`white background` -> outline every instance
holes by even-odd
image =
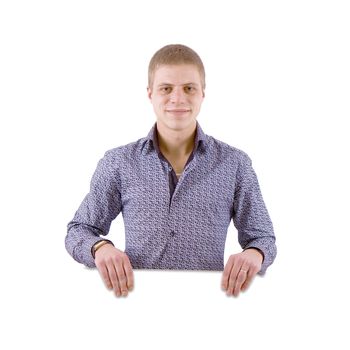
[[[350,14],[347,1],[151,1],[11,1],[0,3],[0,38],[1,266],[1,349],[35,348],[40,349],[122,349],[295,349],[318,348],[349,349],[348,331],[349,323],[349,194],[349,128],[346,123],[349,118],[350,76]],[[277,259],[263,278],[256,278],[250,289],[238,298],[228,298],[220,289],[221,272],[135,271],[135,290],[126,298],[118,299],[104,288],[97,271],[84,268],[70,257],[63,246],[66,228],[89,188],[89,183],[98,161],[108,149],[134,141],[147,135],[155,120],[146,92],[148,62],[155,51],[168,43],[182,43],[195,49],[203,59],[207,73],[206,97],[198,120],[206,133],[247,152],[252,159],[276,232],[278,251]],[[109,237],[122,249],[125,240],[121,216],[113,223]],[[239,250],[235,229],[231,223],[226,246],[225,258]]]

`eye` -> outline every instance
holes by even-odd
[[[195,87],[194,87],[190,85],[189,86],[185,86],[184,89],[186,93],[194,93],[196,91]]]
[[[163,94],[167,94],[171,92],[171,87],[169,86],[164,86],[160,88],[160,90]]]

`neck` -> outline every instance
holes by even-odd
[[[194,147],[196,128],[196,123],[193,124],[188,128],[184,130],[174,130],[167,128],[163,127],[161,123],[157,122],[157,131],[159,147],[161,151],[164,155],[168,155],[172,157],[181,157],[189,155],[192,151]]]

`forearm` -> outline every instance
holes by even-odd
[[[238,239],[241,246],[244,250],[251,248],[259,249],[263,256],[263,261],[259,274],[261,275],[265,274],[267,268],[272,264],[275,259],[277,252],[275,241],[275,236],[273,226],[265,206],[262,203],[259,207],[255,207],[249,214],[249,224],[247,224],[245,220],[241,220],[246,224],[237,225],[238,231]]]
[[[69,223],[67,229],[67,235],[65,241],[65,245],[68,252],[75,260],[89,267],[95,267],[95,263],[91,251],[93,245],[102,239],[108,234],[111,223],[121,210],[121,198],[116,178],[118,178],[115,168],[113,166],[113,156],[112,152],[106,152],[105,156],[99,162],[91,181],[90,190],[89,194],[85,197],[74,217]]]
[[[235,196],[233,221],[238,231],[238,239],[241,246],[244,250],[250,248],[255,248],[261,251],[264,257],[263,263],[259,274],[264,274],[268,266],[272,264],[276,256],[277,251],[275,243],[275,237],[273,225],[263,199],[255,172],[252,167],[250,158],[246,157],[243,161],[237,178],[237,184]]]
[[[65,240],[65,246],[69,254],[78,262],[83,264],[88,267],[95,267],[95,262],[91,252],[91,249],[95,243],[105,238],[100,236],[101,232],[96,228],[88,225],[75,222],[71,221],[68,225],[68,231]]]

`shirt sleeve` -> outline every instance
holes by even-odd
[[[275,238],[273,226],[262,196],[256,174],[253,168],[251,159],[245,153],[241,160],[237,171],[233,211],[233,221],[238,233],[238,240],[243,250],[250,248],[256,248],[261,251],[264,257],[261,269],[258,274],[262,275],[265,274],[267,267],[272,264],[276,256],[277,251],[275,243]]]
[[[95,263],[91,251],[92,246],[96,243],[101,240],[101,235],[106,236],[109,231],[111,223],[121,211],[121,197],[119,189],[118,173],[116,169],[115,162],[110,152],[106,152],[104,156],[99,162],[91,180],[89,192],[84,199],[75,214],[73,219],[68,223],[65,241],[65,245],[68,252],[75,260],[89,267],[95,267]]]

